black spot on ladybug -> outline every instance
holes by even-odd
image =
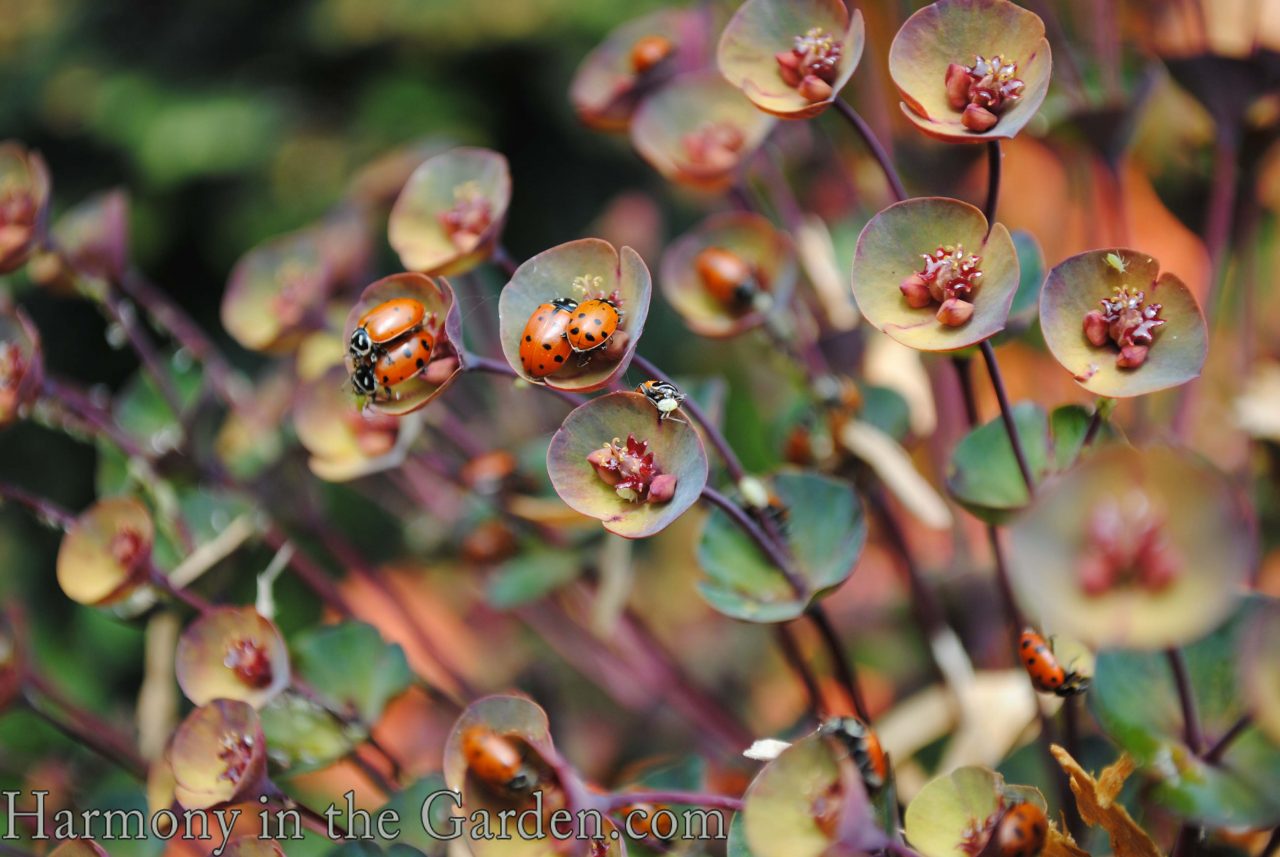
[[[563,363],[564,359],[563,355],[555,355],[554,360],[558,363]]]
[[[539,315],[537,320],[540,321],[544,321],[545,319],[545,314],[541,315]]]
[[[570,330],[571,335],[578,335],[580,331],[580,327],[575,327]]]
[[[586,318],[586,312],[582,312],[578,314],[578,319],[582,319]]]
[[[1023,640],[1021,644],[1022,648],[1026,648],[1030,646],[1031,644],[1031,640],[1027,639]]]
[[[590,342],[594,342],[596,339],[595,335],[590,333],[586,333],[585,338]]]
[[[381,377],[384,384],[388,384],[389,382],[389,376],[385,375]]]
[[[552,349],[552,345],[549,343],[545,343],[545,341],[542,345],[542,346],[545,350],[549,351]]]
[[[594,319],[594,323],[598,326],[602,325],[602,320],[598,318]]]
[[[417,369],[424,369],[425,363],[423,359],[419,358],[416,362]]]
[[[532,342],[532,336],[530,335],[526,335],[525,337],[525,341],[528,342]]]

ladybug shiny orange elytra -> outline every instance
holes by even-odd
[[[752,267],[737,254],[719,247],[709,246],[699,252],[694,260],[695,269],[708,293],[715,300],[733,309],[743,309],[751,305],[759,291],[759,284]]]
[[[889,773],[888,761],[877,736],[867,724],[855,717],[838,717],[825,721],[820,728],[820,732],[837,740],[848,750],[850,757],[856,765],[869,792],[874,792],[883,787],[887,781]]]
[[[572,352],[566,333],[578,305],[576,301],[566,298],[558,298],[552,301],[539,305],[530,316],[523,331],[519,345],[519,354],[524,372],[535,378],[543,378],[561,369]]]
[[[348,344],[353,358],[367,357],[379,346],[384,346],[404,335],[421,327],[426,317],[426,311],[422,302],[409,298],[396,298],[377,305],[361,316]]]
[[[1035,689],[1043,693],[1050,693],[1063,697],[1068,697],[1082,692],[1088,688],[1090,680],[1074,671],[1062,668],[1045,639],[1028,627],[1021,634],[1019,644],[1019,656]]]
[[[621,320],[621,314],[618,308],[612,301],[605,299],[592,299],[582,302],[572,313],[572,321],[566,332],[566,338],[572,350],[578,353],[589,352],[604,345],[617,330]]]
[[[486,726],[477,724],[468,727],[463,731],[461,743],[463,755],[469,769],[475,776],[490,786],[511,793],[524,793],[534,786],[534,775],[525,765],[521,753],[512,742]]]
[[[997,857],[1036,857],[1044,847],[1048,828],[1047,821],[1044,811],[1034,804],[1024,802],[1014,805],[1002,816],[994,833],[994,837]]]
[[[434,346],[434,336],[427,330],[420,330],[393,342],[375,360],[372,368],[377,383],[390,395],[391,388],[415,376],[425,369],[430,360]]]

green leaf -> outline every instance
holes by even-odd
[[[115,404],[115,412],[118,423],[127,433],[141,440],[143,444],[157,450],[167,449],[181,439],[178,419],[148,373],[140,371],[125,387],[117,397]],[[177,392],[182,407],[187,410],[195,403],[202,385],[202,372],[195,362],[171,358],[164,367]]]
[[[575,579],[581,570],[581,560],[575,552],[560,550],[535,550],[517,556],[500,565],[490,578],[486,589],[489,603],[497,609],[510,609],[536,600]]]
[[[325,701],[340,710],[353,709],[365,724],[375,724],[389,700],[410,686],[414,678],[402,648],[397,644],[387,644],[372,626],[358,622],[346,622],[336,625],[324,626],[299,637],[294,644],[296,668]]]
[[[807,591],[798,598],[780,571],[770,562],[753,541],[718,508],[707,517],[698,549],[698,561],[709,578],[699,584],[699,592],[713,608],[730,617],[756,622],[781,622],[799,617],[813,599],[840,585],[851,574],[866,538],[866,525],[862,506],[852,487],[845,482],[807,472],[782,472],[772,480],[774,490],[788,511],[785,540],[795,568],[807,585]]]
[[[890,388],[870,385],[862,388],[863,408],[859,417],[899,441],[906,437],[910,428],[910,414],[909,407],[904,397],[897,391]]]
[[[742,813],[736,813],[730,825],[726,847],[726,857],[755,857],[747,842],[745,831],[745,826]]]
[[[293,775],[322,768],[350,753],[358,740],[364,737],[359,731],[344,725],[336,718],[310,701],[296,695],[286,693],[279,696],[258,711],[267,740],[269,759]]]
[[[1098,655],[1090,701],[1102,728],[1158,782],[1152,796],[1172,811],[1209,826],[1268,827],[1280,822],[1280,748],[1255,727],[1246,728],[1228,747],[1219,765],[1206,764],[1185,745],[1180,702],[1168,659],[1162,652],[1106,651]],[[1266,599],[1254,596],[1224,626],[1183,650],[1196,708],[1207,741],[1212,744],[1243,716],[1246,709],[1236,671],[1228,666],[1236,661],[1250,617],[1263,608]]]

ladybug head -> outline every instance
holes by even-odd
[[[551,302],[553,306],[564,311],[571,312],[577,308],[578,302],[570,298],[565,298],[561,297],[555,299]]]
[[[376,392],[377,386],[376,377],[371,367],[367,366],[361,366],[356,368],[351,378],[352,384],[357,393],[362,395],[371,396]]]
[[[366,356],[372,351],[372,342],[367,331],[364,327],[358,327],[352,334],[350,341],[350,349],[353,355],[360,356]]]
[[[535,779],[533,773],[526,767],[521,767],[517,773],[507,782],[506,787],[511,793],[523,793],[531,789],[535,783]]]

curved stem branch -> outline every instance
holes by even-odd
[[[1231,744],[1248,728],[1253,724],[1253,717],[1247,713],[1239,718],[1203,755],[1204,761],[1210,764],[1218,764]]]
[[[803,685],[809,700],[809,709],[814,721],[821,721],[823,717],[824,699],[816,679],[805,660],[800,649],[793,630],[787,623],[774,625],[775,636],[786,661]]]
[[[685,399],[681,406],[702,428],[708,440],[717,451],[735,484],[741,481],[746,473],[740,461],[722,433],[691,397]],[[637,353],[631,361],[634,366],[654,379],[666,383],[672,383],[670,378],[655,365]]]
[[[1185,660],[1181,650],[1173,647],[1165,651],[1175,682],[1184,721],[1184,735],[1186,743],[1193,753],[1200,754],[1204,747],[1204,738]]]
[[[1034,480],[1013,417],[1012,410],[993,348],[988,339],[981,342],[981,350],[1000,406],[1001,416],[1013,450],[1018,467],[1027,489],[1029,496],[1034,496],[1035,492]]]
[[[864,119],[844,100],[837,98],[833,102],[833,106],[849,123],[861,138],[882,171],[896,201],[904,201],[908,196],[889,155]]]
[[[792,566],[790,560],[779,547],[744,510],[723,494],[706,485],[701,493],[703,499],[724,511],[739,528],[752,539],[765,555],[781,572],[797,597],[808,598],[808,589],[803,580]]]
[[[505,361],[468,352],[461,355],[462,363],[466,372],[474,371],[516,378],[521,378]],[[585,403],[588,399],[584,396],[566,391],[556,389],[546,385],[534,385],[560,398],[575,407]]]
[[[806,613],[818,630],[831,657],[834,673],[848,695],[858,717],[866,723],[870,723],[870,715],[860,688],[853,663],[848,658],[828,614],[820,604],[816,602],[809,606]]]
[[[987,143],[987,152],[988,180],[986,200],[983,209],[983,213],[986,219],[988,234],[994,226],[1000,192],[1002,157],[1001,145],[999,140],[993,140]]]

